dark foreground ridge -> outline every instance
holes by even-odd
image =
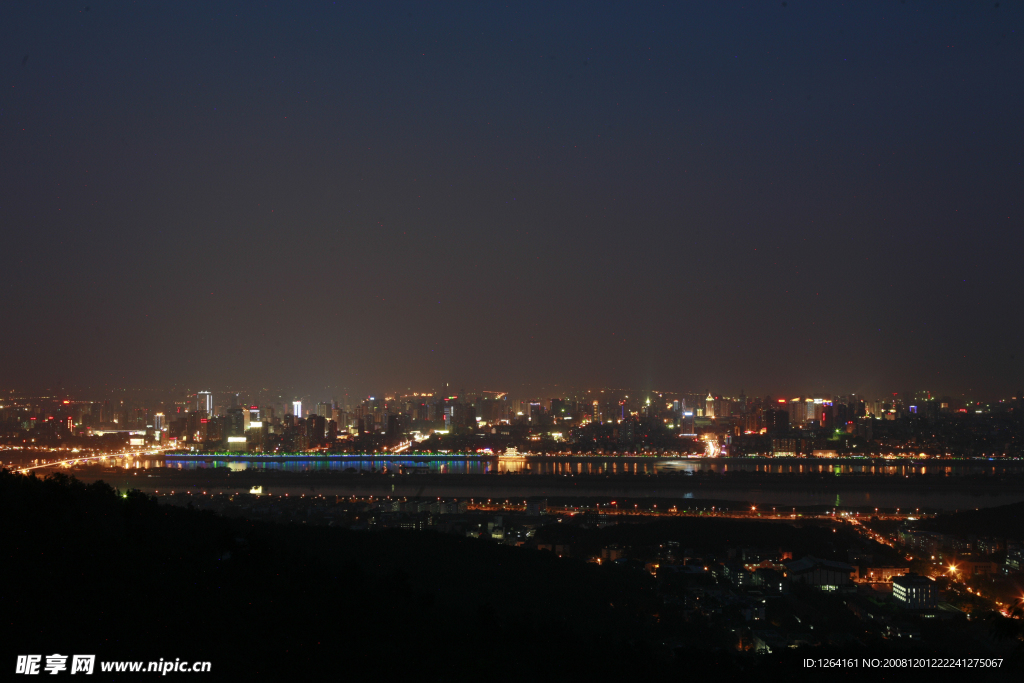
[[[945,514],[920,522],[919,529],[943,533],[962,534],[972,533],[982,535],[1009,537],[1019,536],[1024,525],[1024,502]]]
[[[3,617],[10,667],[16,654],[95,654],[102,660],[211,660],[214,672],[206,680],[262,676],[269,680],[318,675],[427,680],[626,679],[642,676],[725,675],[775,675],[802,680],[804,658],[888,656],[878,648],[824,646],[765,656],[672,644],[654,578],[630,566],[604,567],[548,553],[494,545],[482,540],[395,530],[369,533],[330,528],[252,522],[158,504],[141,492],[118,492],[101,481],[87,485],[61,474],[42,479],[1,471],[0,486],[5,597]],[[1020,673],[1015,662],[998,672],[973,672],[972,680],[1011,680]],[[922,649],[915,656],[951,655]]]

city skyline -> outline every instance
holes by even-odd
[[[156,448],[152,454],[234,453],[268,457],[327,458],[358,454],[460,454],[466,457],[495,457],[523,452],[562,456],[573,453],[596,455],[692,456],[843,457],[965,458],[992,457],[1019,459],[1021,453],[1020,428],[1024,397],[985,403],[965,401],[924,391],[883,397],[839,396],[782,398],[683,393],[654,393],[604,389],[548,396],[515,397],[505,392],[446,392],[314,401],[280,395],[212,392],[208,389],[166,400],[136,396],[99,400],[68,396],[6,397],[0,404],[0,440],[15,450],[96,451],[130,457]]]

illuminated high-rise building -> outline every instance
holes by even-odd
[[[789,424],[795,427],[802,425],[805,421],[806,413],[805,403],[803,398],[795,398],[788,401]]]
[[[209,391],[202,391],[197,393],[197,405],[196,407],[197,411],[204,412],[208,415],[212,415],[214,408],[212,393]]]
[[[302,417],[302,401],[292,401],[292,413],[297,419]]]
[[[715,417],[715,400],[709,391],[707,398],[706,396],[705,402],[706,406],[704,414],[705,417],[711,418]]]
[[[720,398],[715,403],[715,416],[721,418],[731,417],[732,413],[732,400],[728,398]]]
[[[165,416],[163,412],[159,412],[154,415],[153,426],[156,431],[163,431]]]

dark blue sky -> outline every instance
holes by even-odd
[[[199,386],[292,384],[314,395],[327,385],[363,392],[453,385],[471,389],[511,389],[531,383],[785,394],[930,390],[943,393],[1010,394],[1022,386],[1020,283],[1024,186],[1024,11],[1020,2],[732,3],[462,3],[86,2],[0,4],[0,223],[3,227],[1,387],[69,385]]]

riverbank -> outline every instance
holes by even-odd
[[[74,475],[84,481],[103,480],[121,489],[138,489],[148,493],[171,490],[218,490],[244,492],[257,485],[267,492],[296,495],[313,493],[344,496],[477,498],[579,497],[590,496],[638,498],[745,500],[759,505],[824,505],[923,508],[934,510],[972,509],[1024,501],[1024,476],[1014,474],[946,476],[939,475],[893,476],[736,472],[727,474],[593,475],[493,474],[394,474],[307,470],[298,472],[270,469],[231,470],[224,468],[173,469],[161,468],[124,470],[119,468],[85,467],[74,469]]]

